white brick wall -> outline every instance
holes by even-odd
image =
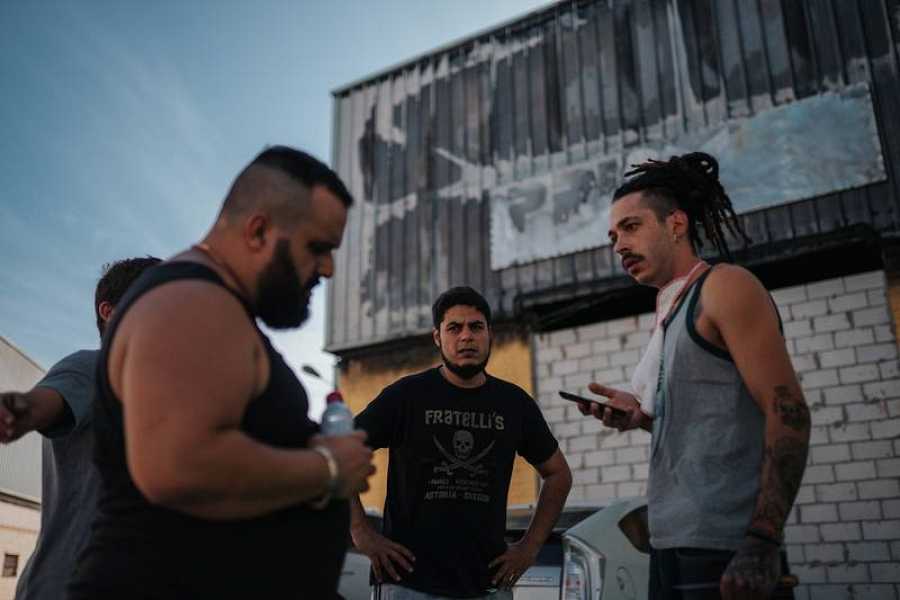
[[[885,273],[878,271],[772,291],[782,317],[788,348],[812,411],[813,424],[809,465],[785,534],[792,568],[802,582],[797,599],[900,598],[900,360],[886,299]],[[535,336],[538,400],[576,474],[571,500],[597,500],[645,493],[650,435],[640,431],[623,434],[604,428],[598,421],[583,418],[572,405],[557,396],[559,389],[585,394],[590,380],[629,390],[627,381],[649,337],[654,317],[646,314]]]

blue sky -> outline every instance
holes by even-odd
[[[93,314],[93,291],[103,263],[123,257],[151,254],[168,258],[205,234],[233,177],[265,144],[282,143],[300,147],[326,160],[330,159],[331,89],[415,55],[546,4],[546,0],[485,0],[175,1],[144,2],[115,0],[73,2],[2,0],[0,10],[0,242],[0,333],[46,368],[75,349],[98,346]],[[332,357],[322,353],[325,309],[323,286],[313,298],[313,317],[301,330],[275,335],[275,342],[295,368],[307,361],[329,376]],[[306,377],[316,416],[327,386]]]

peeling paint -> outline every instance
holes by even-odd
[[[492,225],[491,266],[496,269],[563,255],[607,244],[605,233],[611,196],[620,179],[620,174],[630,165],[694,151],[705,151],[720,159],[720,178],[738,213],[858,187],[884,180],[886,176],[868,85],[862,84],[834,93],[827,93],[707,129],[686,133],[673,140],[630,149],[624,153],[595,158],[561,171],[491,190]]]
[[[428,55],[340,91],[336,96],[337,165],[357,199],[339,262],[346,274],[334,278],[333,319],[346,319],[329,330],[329,345],[360,345],[427,324],[432,296],[447,285],[464,282],[482,288],[501,313],[512,309],[519,293],[620,275],[604,248],[609,196],[628,165],[643,157],[706,149],[722,160],[721,177],[739,210],[748,211],[884,181],[886,166],[897,154],[896,117],[890,109],[898,78],[895,32],[900,31],[900,6],[879,14],[861,0],[833,3],[834,16],[812,1],[763,0],[747,11],[741,3],[718,4],[716,0],[591,0],[566,4]],[[896,217],[896,183],[891,182],[861,204],[855,191],[791,215],[791,219],[757,220],[762,239],[778,240],[868,219],[883,229]],[[855,97],[846,84],[868,83],[872,92]],[[841,110],[838,98],[844,98],[851,109]]]

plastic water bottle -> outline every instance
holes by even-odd
[[[347,435],[353,432],[354,428],[354,418],[352,413],[344,402],[340,392],[334,391],[329,394],[326,398],[327,405],[321,420],[321,434],[325,436],[336,436]]]

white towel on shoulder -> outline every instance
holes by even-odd
[[[680,296],[696,270],[707,263],[700,261],[691,270],[687,275],[675,279],[659,290],[657,297],[657,304],[655,326],[647,347],[632,375],[631,382],[633,392],[639,401],[642,412],[652,417],[654,413],[654,405],[657,391],[664,336],[662,325],[663,321],[667,318],[675,302]]]

